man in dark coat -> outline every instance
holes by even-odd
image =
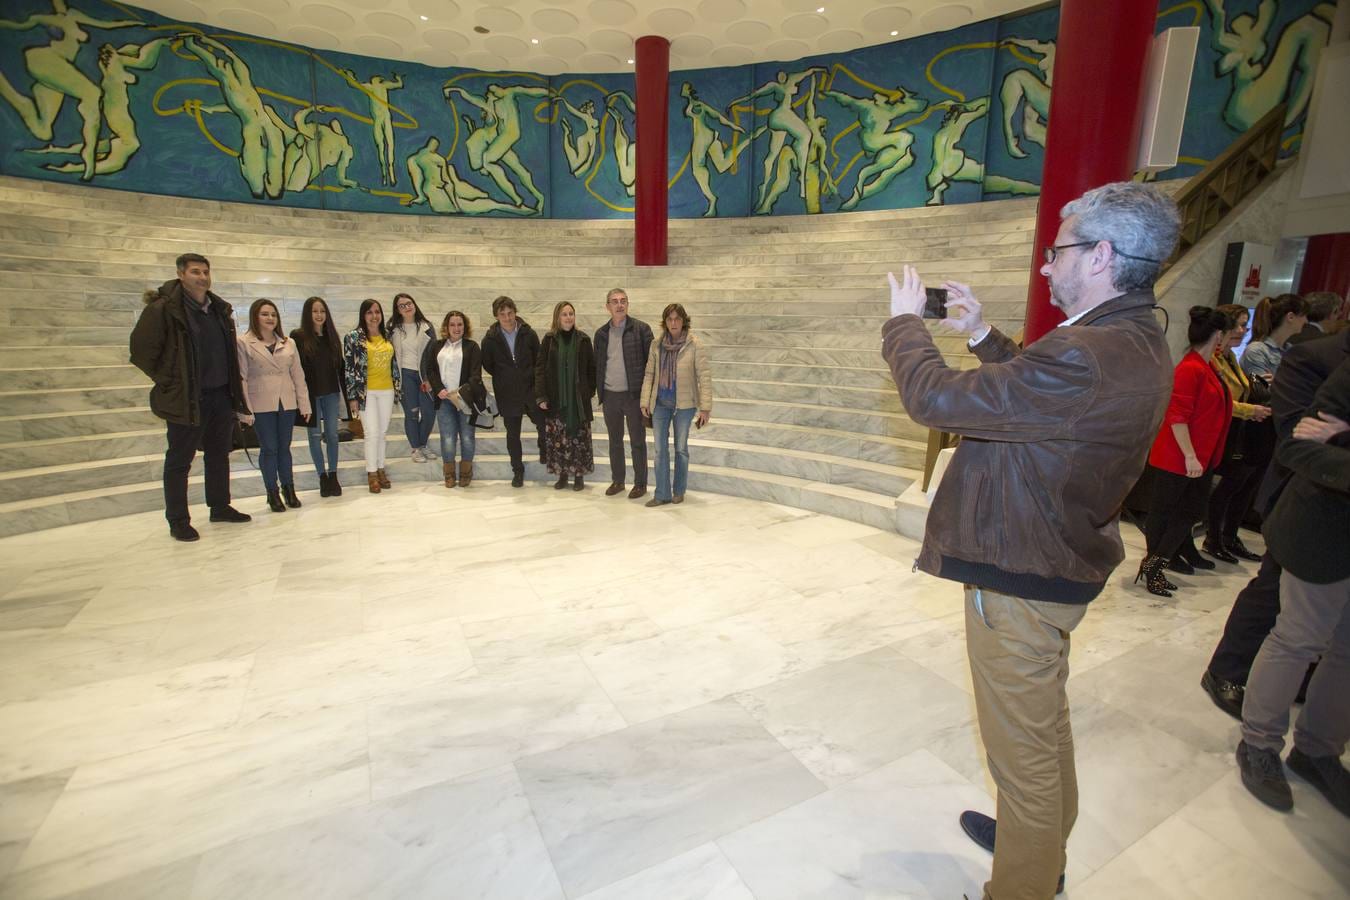
[[[497,321],[488,330],[481,343],[482,367],[493,379],[493,393],[506,430],[507,446],[513,473],[512,487],[522,487],[524,483],[524,461],[520,435],[523,416],[539,427],[534,385],[536,357],[540,347],[539,338],[529,324],[518,317],[516,304],[510,297],[500,296],[493,301],[492,312]]]
[[[187,497],[187,479],[198,446],[203,449],[206,499],[212,522],[247,522],[251,518],[230,506],[229,452],[236,414],[250,412],[242,388],[236,346],[236,330],[231,306],[211,291],[210,263],[205,257],[190,252],[177,258],[177,277],[144,294],[144,308],[130,338],[130,361],[155,382],[149,395],[152,413],[167,421],[167,446],[163,470],[166,517],[175,540],[196,541],[200,534],[191,526]]]
[[[644,322],[628,315],[629,298],[623,289],[615,288],[608,293],[605,304],[611,319],[596,330],[593,343],[596,365],[596,385],[607,431],[612,480],[605,496],[613,496],[624,490],[626,466],[623,442],[626,423],[633,458],[634,486],[628,497],[633,500],[645,496],[647,483],[646,430],[641,412],[640,394],[653,336],[651,328]]]

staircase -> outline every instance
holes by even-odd
[[[669,302],[683,302],[715,362],[713,422],[691,437],[690,489],[763,499],[889,529],[896,528],[895,500],[922,468],[926,430],[906,417],[878,350],[888,306],[884,272],[909,261],[932,281],[947,277],[972,284],[990,321],[1013,332],[1021,324],[1035,199],[838,216],[671,221],[669,267],[639,269],[631,264],[631,222],[480,220],[330,212],[199,201],[0,177],[0,316],[7,325],[0,347],[0,535],[160,508],[164,427],[147,408],[148,380],[127,362],[127,336],[141,309],[141,291],[173,277],[175,256],[193,250],[211,258],[216,292],[235,305],[242,329],[248,304],[261,295],[279,302],[285,329],[296,327],[304,298],[325,296],[343,333],[355,325],[358,302],[376,296],[388,309],[394,292],[411,292],[433,322],[454,307],[469,314],[477,338],[487,329],[493,297],[512,295],[525,319],[542,333],[560,299],[575,303],[580,327],[591,333],[605,321],[604,296],[614,286],[629,291],[632,314],[657,328],[661,309]],[[410,462],[398,409],[389,431],[393,481],[439,480],[441,467]],[[505,480],[511,475],[501,431],[478,433],[476,478]],[[262,494],[261,480],[242,453],[235,453],[232,485],[236,498]],[[299,489],[317,487],[306,443],[300,432],[292,449]],[[342,446],[342,481],[363,490],[361,447]],[[938,334],[936,340],[952,365],[973,365],[962,336]],[[608,483],[608,445],[597,414],[595,485]],[[193,503],[201,503],[200,459],[189,490]],[[528,457],[527,479],[553,480]]]

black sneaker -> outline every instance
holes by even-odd
[[[1236,748],[1236,757],[1243,784],[1258,800],[1279,811],[1288,811],[1293,809],[1293,799],[1280,758],[1276,752],[1253,747],[1242,741]]]
[[[170,535],[176,540],[184,542],[194,542],[199,540],[200,536],[197,530],[187,522],[170,524]]]
[[[996,840],[996,819],[974,811],[964,811],[959,818],[959,823],[963,831],[979,846],[990,853],[994,852]],[[1057,883],[1055,894],[1059,894],[1064,891],[1065,883],[1065,877],[1062,872]]]
[[[1296,747],[1290,753],[1287,759],[1289,769],[1320,791],[1332,805],[1344,815],[1350,816],[1350,775],[1337,757],[1332,756],[1316,757],[1308,756]]]
[[[1200,684],[1218,708],[1237,720],[1242,721],[1242,707],[1245,696],[1245,686],[1236,684],[1216,677],[1207,669],[1202,676]]]
[[[238,511],[231,506],[227,505],[219,508],[212,508],[209,519],[211,522],[230,523],[245,523],[251,521],[251,516]]]

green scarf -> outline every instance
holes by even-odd
[[[565,331],[560,330],[555,336],[557,350],[558,404],[560,417],[563,421],[568,437],[575,437],[580,426],[581,417],[577,394],[577,364],[578,342],[575,338],[575,329]]]

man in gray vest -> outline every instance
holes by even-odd
[[[607,497],[624,491],[626,467],[623,443],[624,425],[626,421],[633,459],[634,486],[628,495],[631,500],[646,494],[647,476],[646,431],[641,414],[639,398],[646,365],[654,335],[646,323],[628,316],[629,301],[625,290],[615,288],[608,292],[605,304],[611,319],[595,332],[593,344],[596,358],[596,382],[608,435],[612,482],[606,492]]]

